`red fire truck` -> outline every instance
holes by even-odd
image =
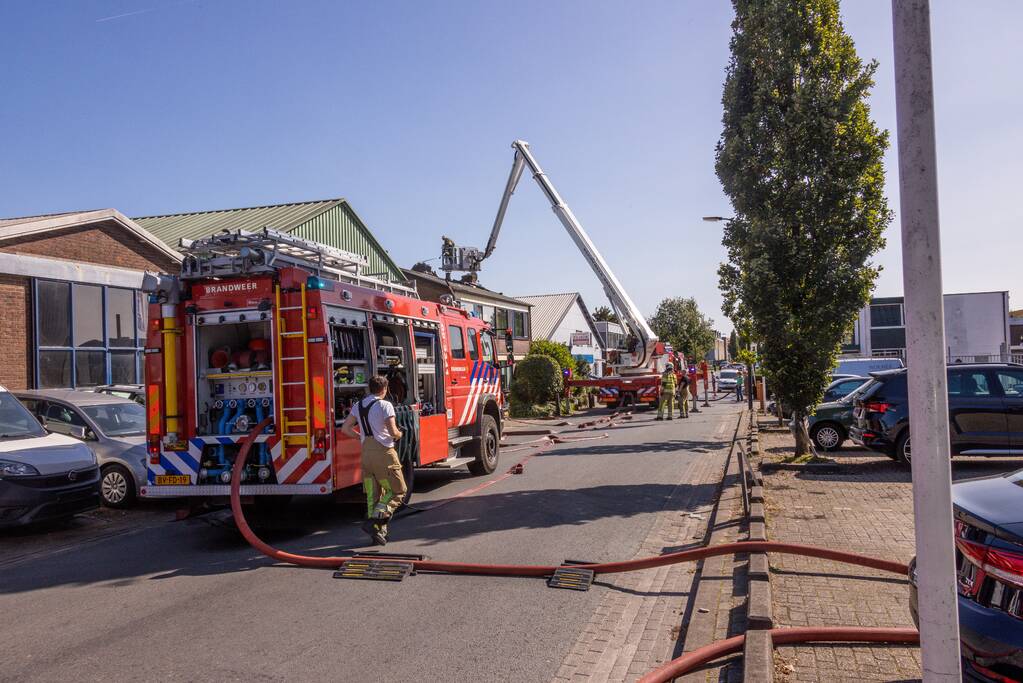
[[[410,481],[415,467],[467,467],[476,474],[490,473],[497,467],[503,400],[492,329],[459,307],[420,300],[413,289],[363,275],[365,257],[268,229],[259,232],[233,231],[194,241],[182,240],[183,261],[180,275],[148,276],[145,288],[150,293],[149,326],[145,351],[147,418],[148,483],[140,490],[143,497],[228,495],[233,461],[243,436],[268,416],[274,421],[258,439],[241,480],[242,495],[328,494],[361,482],[360,445],[338,429],[353,403],[364,395],[369,376],[386,375],[403,437],[398,452]]]

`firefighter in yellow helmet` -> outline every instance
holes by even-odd
[[[674,364],[668,363],[666,369],[660,379],[660,395],[656,420],[664,420],[663,414],[666,407],[667,410],[667,420],[673,420],[674,405],[676,389],[676,377],[674,371]]]

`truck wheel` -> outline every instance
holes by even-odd
[[[840,427],[830,422],[822,422],[816,424],[811,428],[809,436],[817,447],[821,450],[826,451],[833,451],[839,449],[845,438]]]
[[[469,471],[477,475],[491,474],[496,468],[499,456],[499,435],[496,422],[492,416],[485,414],[481,416],[480,437],[470,445],[468,455],[475,457],[475,461],[468,464]]]
[[[126,468],[118,464],[107,465],[102,469],[100,490],[103,504],[108,507],[121,509],[129,507],[136,501],[136,490],[134,477]]]
[[[616,400],[606,403],[606,407],[613,411],[618,409],[620,405],[620,401]]]

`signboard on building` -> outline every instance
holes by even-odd
[[[588,332],[577,332],[572,333],[570,336],[570,346],[592,346],[592,335]]]

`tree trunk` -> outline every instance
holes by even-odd
[[[795,441],[795,455],[800,456],[814,452],[812,444],[808,434],[807,420],[802,411],[793,411],[793,419],[790,427]]]

